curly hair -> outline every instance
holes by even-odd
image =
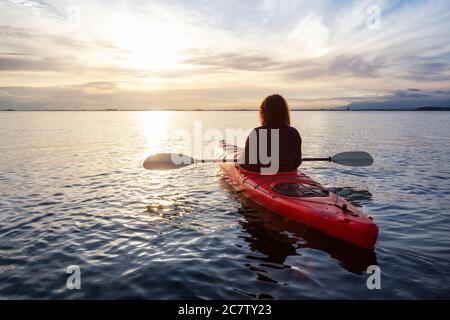
[[[288,105],[286,101],[282,96],[278,94],[274,94],[266,97],[261,104],[259,109],[259,113],[261,125],[270,127],[271,128],[280,128],[286,126],[290,126],[290,113]]]

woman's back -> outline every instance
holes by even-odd
[[[301,163],[301,145],[302,141],[300,135],[296,129],[290,126],[290,118],[289,109],[287,103],[283,97],[279,95],[272,95],[265,98],[260,107],[259,111],[261,126],[254,129],[250,134],[246,142],[244,163],[240,165],[245,169],[258,172],[268,172],[272,173],[290,171],[296,170]]]
[[[302,141],[299,133],[294,127],[286,126],[274,129],[265,126],[261,126],[254,129],[247,139],[245,149],[245,163],[241,165],[244,169],[259,172],[261,168],[267,168],[276,166],[276,171],[280,172],[293,171],[297,169],[301,163],[301,145]],[[270,163],[266,162],[270,159]],[[256,137],[256,140],[252,142]]]

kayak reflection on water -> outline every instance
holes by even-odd
[[[245,218],[239,222],[243,231],[249,235],[241,237],[249,244],[250,249],[256,254],[247,255],[247,259],[258,260],[263,264],[269,263],[278,265],[279,268],[289,268],[293,266],[286,265],[286,259],[290,256],[301,256],[301,251],[308,248],[320,250],[326,252],[333,258],[338,260],[343,268],[352,273],[362,275],[370,265],[377,265],[377,261],[376,254],[374,250],[360,248],[338,239],[334,238],[296,222],[291,221],[256,204],[241,194],[233,190],[227,183],[225,179],[220,179],[222,187],[233,194],[236,199],[243,206],[237,211]],[[370,200],[372,195],[368,192],[357,192],[360,199],[364,194],[368,197],[365,201]],[[269,278],[267,274],[263,275],[265,281],[274,281]],[[349,187],[344,189],[348,191]]]

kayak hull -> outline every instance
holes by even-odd
[[[269,209],[290,219],[334,237],[364,248],[373,249],[376,243],[378,232],[378,228],[371,218],[343,198],[326,189],[299,170],[291,172],[281,173],[273,175],[263,175],[243,169],[233,162],[226,162],[218,164],[228,179],[228,183],[234,188],[253,201]],[[280,193],[278,186],[288,186],[291,185],[298,185],[321,191],[320,196],[293,196]],[[237,158],[242,154],[242,150],[232,145],[221,143],[217,149],[217,156],[219,160]]]

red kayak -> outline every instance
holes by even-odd
[[[286,172],[273,175],[263,175],[243,169],[233,162],[226,162],[218,164],[233,187],[255,202],[294,221],[298,222],[339,239],[346,241],[360,247],[370,249],[374,248],[378,234],[378,228],[371,217],[366,215],[343,198],[328,190],[300,171]],[[230,144],[220,143],[217,149],[217,156],[219,160],[230,159],[237,159],[242,153],[242,149]]]

